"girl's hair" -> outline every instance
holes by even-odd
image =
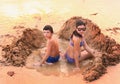
[[[81,25],[85,25],[84,26],[86,25],[83,21],[79,20],[77,21],[76,22],[76,28]]]
[[[76,23],[76,28],[81,25],[85,25],[84,26],[86,25],[83,21],[79,20],[77,20]],[[78,37],[82,37],[81,33],[80,35],[76,30],[74,31],[73,32],[71,36],[72,39],[73,36],[74,35]]]
[[[71,36],[72,39],[73,35],[77,36],[78,37],[82,37],[81,33],[80,35],[76,30],[74,31],[73,32]]]
[[[51,25],[48,25],[44,26],[43,30],[48,30],[52,33],[53,33],[53,29]]]

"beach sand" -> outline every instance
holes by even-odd
[[[81,74],[77,74],[73,76],[67,77],[50,76],[47,76],[43,75],[35,70],[33,69],[28,69],[24,67],[17,67],[9,66],[3,67],[5,66],[0,67],[0,84],[17,84],[15,83],[20,84],[74,84],[72,83],[77,84],[114,84],[112,83],[117,84],[119,84],[120,82],[119,78],[120,70],[120,64],[117,64],[119,65],[108,67],[107,70],[107,74],[105,74],[97,80],[89,83],[85,81],[82,79],[82,75]],[[12,77],[8,75],[7,74],[8,71],[14,71],[15,73]]]
[[[32,0],[29,1],[27,0],[24,3],[24,0],[20,0],[20,2],[16,0],[12,0],[10,3],[9,0],[1,0],[0,6],[1,4],[0,11],[1,15],[0,16],[0,34],[2,38],[2,35],[11,34],[14,36],[16,36],[16,31],[19,32],[18,33],[22,31],[16,29],[16,30],[13,30],[12,27],[17,25],[18,26],[19,24],[29,28],[34,28],[36,27],[40,29],[41,30],[45,24],[51,24],[55,29],[55,31],[59,31],[59,30],[65,21],[73,16],[81,16],[90,19],[99,26],[102,32],[107,35],[112,37],[113,38],[119,43],[120,43],[120,32],[118,29],[117,33],[113,31],[107,31],[105,30],[111,28],[116,27],[120,27],[120,18],[120,12],[118,11],[120,7],[119,4],[120,1],[118,0],[115,1],[111,0],[85,0],[76,0],[70,3],[66,0],[61,0],[57,2],[54,0],[50,2],[49,1],[51,0],[49,0],[45,2],[42,0],[38,0],[35,2]],[[67,77],[65,76],[58,76],[52,75],[48,76],[44,75],[36,70],[37,69],[29,69],[25,67],[21,67],[5,66],[0,65],[0,84],[120,84],[119,75],[120,77],[120,64],[115,65],[117,66],[111,66],[107,67],[107,73],[102,76],[98,79],[92,82],[88,82],[84,81],[81,74],[76,74],[72,76]],[[42,18],[36,17],[33,20],[33,17],[29,16],[31,14],[35,14],[32,12],[37,11],[33,9],[39,9],[37,13],[42,15]],[[0,38],[0,44],[1,42],[3,46],[10,42],[6,39],[2,42]],[[17,12],[21,12],[22,10],[23,15],[27,15],[20,18],[15,18],[20,16],[19,15]],[[13,71],[15,74],[12,76],[10,76],[6,73],[9,71]],[[32,7],[33,11],[27,11],[32,9],[30,9],[30,8],[30,6]],[[1,46],[0,48],[0,60],[1,58]],[[8,10],[14,10],[14,13],[10,11]],[[40,4],[44,4],[42,6],[38,5]],[[16,8],[21,8],[18,10],[14,8]],[[28,15],[26,13],[30,13]],[[40,12],[43,11],[43,13]],[[46,7],[48,6],[49,8]],[[96,16],[95,14],[96,12]]]
[[[112,83],[119,84],[120,82],[119,78],[120,70],[120,64],[115,65],[117,66],[111,66],[107,67],[107,73],[102,76],[98,79],[94,81],[90,82],[85,82],[87,81],[83,80],[83,75],[80,73],[75,74],[71,76],[55,75],[54,75],[54,72],[53,74],[53,75],[51,74],[53,71],[51,70],[55,69],[55,67],[52,69],[48,68],[49,70],[47,71],[51,71],[50,73],[50,76],[49,74],[45,75],[45,74],[47,70],[45,71],[41,72],[36,70],[37,69],[29,69],[25,67],[21,67],[7,66],[0,65],[0,84],[17,84],[15,83],[20,84],[49,84],[47,83],[52,84],[74,84],[72,83],[77,84],[114,84]],[[12,76],[9,76],[7,73],[9,72],[13,72],[16,73]],[[57,69],[55,71],[57,72],[58,72],[60,71],[56,71]],[[59,69],[61,68],[58,68],[59,66],[57,68]],[[43,68],[46,69],[47,69],[47,68]],[[63,68],[65,68],[64,66]]]

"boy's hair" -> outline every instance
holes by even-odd
[[[43,30],[48,30],[52,33],[53,33],[53,29],[51,25],[48,25],[44,26]]]
[[[85,25],[84,26],[86,25],[83,21],[79,20],[77,21],[76,22],[76,28],[81,25]]]

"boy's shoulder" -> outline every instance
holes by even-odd
[[[52,40],[48,40],[50,41],[47,43],[52,44],[56,41],[54,39],[50,39]]]

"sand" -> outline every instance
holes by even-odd
[[[92,82],[88,83],[82,79],[82,75],[81,74],[77,74],[73,76],[67,77],[65,77],[61,76],[63,77],[51,76],[47,76],[43,75],[35,70],[33,69],[28,69],[24,67],[18,67],[8,66],[4,67],[6,66],[1,66],[0,69],[0,84],[74,84],[72,83],[77,84],[114,84],[112,83],[117,84],[119,84],[120,82],[119,78],[120,70],[120,64],[117,64],[119,65],[108,67],[107,70],[107,74],[105,74],[97,80]],[[8,71],[14,71],[15,73],[12,77],[8,75],[7,74]]]
[[[116,33],[112,31],[107,31],[105,30],[111,28],[116,27],[120,27],[120,18],[117,18],[120,16],[120,12],[118,11],[120,7],[119,4],[120,1],[118,0],[115,1],[111,0],[85,0],[76,0],[70,3],[66,0],[61,0],[55,1],[57,0],[51,0],[54,2],[49,2],[50,0],[48,0],[45,2],[42,0],[36,0],[35,2],[32,0],[25,0],[27,1],[22,0],[18,1],[19,0],[11,0],[13,1],[5,0],[1,0],[0,6],[1,4],[0,11],[1,12],[0,19],[0,35],[10,34],[11,33],[15,35],[17,30],[12,30],[12,27],[19,24],[28,27],[33,27],[31,28],[38,27],[40,30],[46,24],[52,24],[55,29],[55,31],[58,31],[65,21],[71,17],[72,16],[82,16],[86,18],[90,19],[99,26],[104,34],[105,34],[112,37],[113,38],[118,42],[120,42],[120,33]],[[120,84],[120,79],[119,81],[120,73],[120,64],[115,65],[117,66],[109,66],[107,69],[107,73],[100,77],[99,79],[92,82],[88,83],[85,81],[83,79],[81,74],[76,74],[72,76],[68,77],[60,76],[47,76],[42,74],[34,69],[28,69],[24,67],[3,66],[0,66],[0,84]],[[35,14],[31,11],[31,7],[34,11],[34,9],[38,9],[37,12],[39,16],[43,10],[44,13],[41,14],[44,16],[41,20],[37,18],[38,19],[34,19],[28,16],[23,16],[22,18],[18,18],[18,16],[19,12],[21,16],[22,13],[28,15],[33,14]],[[14,71],[15,73],[12,77],[7,74],[8,71]],[[15,10],[14,13],[8,10]],[[6,38],[6,43],[9,42]],[[97,15],[92,15],[95,13],[97,13]],[[0,60],[1,58],[1,52],[0,53]],[[1,47],[0,46],[0,51],[1,51]],[[50,14],[50,10],[52,11]],[[28,6],[29,4],[30,6],[30,7]],[[18,34],[20,32],[19,30]],[[43,7],[40,6],[42,5]],[[19,8],[21,9],[16,9]],[[0,40],[1,42],[1,38]]]

